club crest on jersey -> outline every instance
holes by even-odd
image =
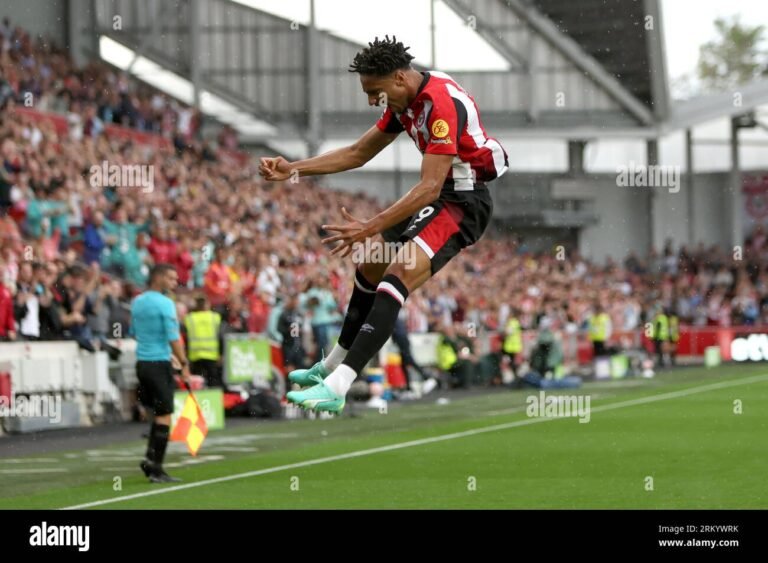
[[[449,127],[446,121],[442,119],[438,119],[432,124],[431,131],[433,136],[437,138],[443,138],[447,136],[449,132]]]

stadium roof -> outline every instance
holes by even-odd
[[[671,109],[669,117],[661,126],[662,134],[691,127],[712,120],[725,117],[733,117],[757,110],[763,106],[768,106],[768,79],[760,79],[737,88],[732,91],[710,94],[684,101],[674,103]]]
[[[350,130],[371,122],[371,112],[341,61],[349,61],[362,44],[322,28],[322,18],[315,13],[317,32],[313,34],[299,22],[274,13],[279,4],[270,3],[270,13],[254,8],[260,1],[182,0],[174,11],[175,19],[172,25],[163,24],[171,14],[161,13],[167,4],[154,5],[148,0],[138,0],[139,10],[133,2],[96,0],[97,32],[133,52],[133,71],[136,59],[177,75],[175,82],[197,83],[207,99],[214,95],[233,106],[225,109],[233,125],[241,131],[244,139],[343,137]],[[648,105],[648,90],[638,95],[623,84],[620,68],[605,67],[588,51],[596,46],[571,12],[561,9],[560,22],[585,45],[566,35],[529,0],[443,0],[435,5],[435,44],[457,45],[479,62],[480,70],[457,70],[438,53],[438,68],[447,70],[470,91],[481,94],[485,117],[513,136],[538,136],[563,139],[578,139],[611,136],[650,138],[658,118],[658,109],[665,105],[654,100],[666,98],[666,89]],[[647,75],[654,48],[662,53],[660,30],[656,29],[636,74],[630,78],[639,85],[644,63]],[[429,2],[413,4],[407,11],[429,36]],[[638,26],[639,11],[623,14],[617,9],[614,17],[623,20],[625,26]],[[626,42],[627,55],[647,49],[636,40]],[[115,12],[123,16],[122,29],[114,31],[110,23]],[[154,80],[147,71],[141,78],[163,89],[162,79]],[[484,63],[505,62],[496,70],[483,70]],[[309,5],[306,1],[279,3],[281,10],[286,6]],[[645,0],[650,12],[658,8],[658,0]],[[453,35],[437,40],[447,24]],[[607,0],[624,5],[634,5],[636,0]],[[417,8],[427,6],[425,24]],[[278,126],[279,132],[270,134],[268,125]],[[376,25],[385,25],[379,19],[365,18]],[[337,0],[316,3],[319,9]],[[557,101],[558,96],[567,97],[567,104]]]
[[[492,66],[508,67],[489,71],[451,73],[470,90],[483,95],[484,113],[499,131],[498,136],[523,139],[652,139],[718,118],[746,113],[768,104],[768,81],[758,81],[731,93],[716,94],[673,104],[669,102],[658,0],[479,0],[442,0],[435,5],[452,15],[475,49],[482,45]],[[309,44],[287,29],[291,12],[305,25],[307,14],[297,14],[295,7],[308,7],[306,0],[273,3],[269,14],[260,10],[263,0],[211,1],[200,3],[205,42],[202,67],[201,102],[203,111],[239,129],[244,139],[303,143],[308,109],[313,105],[326,140],[343,139],[373,117],[340,61],[347,61],[362,44],[321,26],[322,18],[316,13],[319,28],[314,64],[308,64]],[[129,68],[142,79],[191,104],[193,98],[187,42],[192,4],[181,3],[176,27],[159,28],[151,10],[138,10],[139,19],[126,21],[124,33],[101,27],[102,56],[120,68]],[[568,91],[570,108],[555,108],[546,98],[556,90]],[[303,69],[309,65],[322,68],[311,89]],[[103,20],[108,22],[112,6],[105,0],[96,3]],[[220,43],[232,33],[236,51]],[[436,11],[436,23],[452,20]],[[465,23],[469,17],[477,20],[471,30]],[[121,52],[120,57],[110,56],[109,50]],[[157,26],[158,35],[145,33]]]
[[[649,107],[655,102],[652,90],[652,67],[647,44],[647,34],[645,28],[645,19],[648,15],[645,4],[640,0],[629,1],[616,0],[533,0],[536,7],[550,19],[560,31],[573,39],[590,55],[636,97]]]

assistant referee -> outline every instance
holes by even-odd
[[[175,303],[164,294],[174,290],[178,283],[178,276],[174,267],[167,264],[157,264],[150,271],[149,288],[133,301],[131,309],[131,331],[137,341],[137,360],[136,369],[139,382],[139,402],[154,413],[145,459],[141,462],[140,467],[151,482],[156,483],[177,482],[181,480],[167,474],[162,467],[169,437],[169,428],[174,407],[174,383],[171,356],[172,352],[182,366],[182,376],[187,383],[190,378],[189,364],[181,341]]]

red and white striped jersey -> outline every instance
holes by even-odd
[[[422,154],[456,155],[446,183],[455,190],[473,190],[475,183],[487,182],[499,177],[508,170],[508,156],[498,141],[488,136],[481,122],[478,108],[473,98],[447,74],[435,71],[422,72],[424,76],[416,97],[403,113],[395,113],[388,106],[376,124],[382,132],[395,133],[406,131],[413,140]]]

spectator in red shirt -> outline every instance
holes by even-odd
[[[248,262],[245,254],[239,254],[235,257],[235,261],[231,271],[234,273],[234,289],[236,294],[243,295],[247,295],[253,291],[256,284],[256,276],[253,268],[248,265]]]
[[[0,244],[7,241],[12,241],[15,245],[21,242],[21,235],[18,226],[11,216],[0,214]]]
[[[194,265],[194,259],[191,253],[192,245],[190,237],[186,235],[180,239],[180,241],[174,261],[172,262],[175,266],[177,271],[179,284],[182,287],[188,287]]]
[[[248,332],[259,333],[266,331],[270,310],[269,301],[270,297],[269,294],[263,292],[259,293],[254,292],[249,297],[249,301]]]
[[[13,298],[9,289],[4,285],[0,283],[0,341],[11,341],[16,340],[16,334],[14,316]]]
[[[168,238],[168,229],[164,226],[156,226],[153,231],[151,240],[147,248],[155,264],[165,263],[170,264],[174,262],[178,253],[178,245],[173,241]]]
[[[204,290],[214,310],[224,316],[226,315],[226,304],[232,289],[231,269],[227,264],[228,252],[223,247],[219,247],[215,250],[214,259],[204,277]]]

